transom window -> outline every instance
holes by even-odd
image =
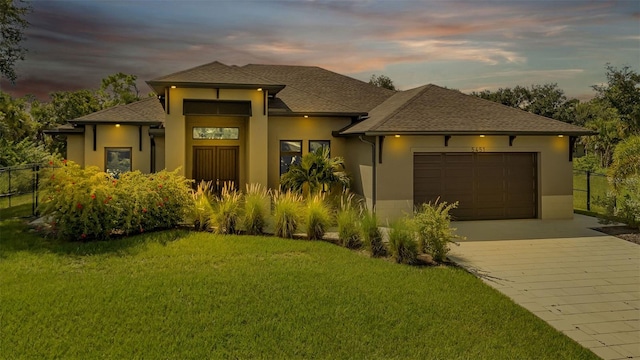
[[[239,140],[239,127],[193,127],[193,139],[200,140],[208,140],[212,139],[219,140]]]
[[[132,171],[132,147],[124,148],[117,148],[113,147],[111,148],[105,148],[105,172],[114,177],[118,178],[122,173]]]
[[[330,140],[309,140],[309,152],[314,153],[317,149],[321,148],[325,148],[329,150],[329,157],[330,155]]]
[[[302,140],[280,140],[280,175],[286,173],[291,165],[300,163],[302,156]]]

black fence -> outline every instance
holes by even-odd
[[[38,200],[38,192],[39,176],[41,165],[37,164],[22,165],[10,167],[0,168],[0,219],[6,219],[12,217],[29,217],[37,214]]]
[[[602,173],[597,173],[588,171],[574,170],[573,173],[573,187],[574,209],[583,210],[603,214],[607,211],[601,202],[613,188],[607,175]]]

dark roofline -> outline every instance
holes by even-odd
[[[294,117],[302,117],[306,116],[311,117],[352,117],[350,118],[365,116],[367,113],[359,112],[287,112],[281,112],[270,110],[269,109],[268,116]]]
[[[468,131],[398,131],[372,131],[349,133],[343,133],[354,125],[349,125],[347,128],[332,132],[333,136],[338,137],[347,137],[364,135],[367,136],[392,136],[396,135],[413,136],[476,136],[480,135],[495,136],[556,136],[560,135],[567,136],[586,136],[599,134],[598,132],[592,131],[507,131],[482,131],[478,130]]]
[[[125,121],[117,120],[88,120],[77,119],[73,120],[69,120],[69,123],[76,125],[80,125],[107,124],[111,125],[114,124],[119,124],[123,126],[127,125],[140,126],[155,126],[163,124],[163,121],[129,121],[123,120]]]
[[[85,132],[85,131],[84,127],[72,128],[66,128],[63,126],[61,126],[56,128],[43,130],[43,133],[48,134],[56,135],[61,134],[81,134]]]
[[[364,135],[371,136],[407,135],[405,136],[414,135],[448,135],[455,136],[468,135],[470,136],[485,135],[489,136],[494,135],[520,135],[524,136],[528,135],[535,136],[555,136],[559,135],[570,136],[581,136],[596,135],[598,132],[590,131],[485,131],[479,130],[461,131],[399,131],[395,132],[389,131],[372,131],[364,132]],[[355,133],[352,135],[361,135],[362,133],[359,134]]]
[[[178,88],[209,88],[232,89],[251,89],[255,90],[261,88],[264,90],[268,90],[270,94],[275,94],[285,88],[285,85],[261,84],[257,83],[253,84],[241,84],[219,83],[195,82],[182,82],[158,80],[151,80],[146,82],[157,94],[161,95],[165,94],[163,90],[172,86],[176,86]]]

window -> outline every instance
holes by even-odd
[[[119,177],[121,173],[127,172],[132,170],[132,152],[131,147],[127,148],[105,148],[105,172],[117,178]]]
[[[235,140],[239,139],[239,128],[235,127],[193,127],[193,139],[206,139]]]
[[[302,140],[281,140],[280,143],[280,175],[281,175],[287,172],[292,164],[299,164],[301,160],[302,154]]]
[[[309,152],[314,152],[319,148],[325,148],[329,150],[329,157],[330,155],[330,141],[328,140],[310,140],[309,143]]]

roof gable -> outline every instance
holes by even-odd
[[[425,86],[398,93],[372,110],[369,118],[343,131],[342,134],[371,133],[445,133],[456,134],[473,133],[500,134],[506,133],[513,134],[552,134],[585,135],[590,134],[589,130],[563,122],[530,113],[487,100],[430,84]]]
[[[236,66],[229,66],[217,61],[210,63],[156,78],[147,82],[157,93],[162,94],[165,87],[171,85],[187,84],[192,86],[197,85],[204,86],[208,85],[219,86],[224,85],[230,87],[255,87],[259,86],[266,87],[272,87],[275,92],[284,86],[284,85],[242,70]]]
[[[284,89],[277,96],[294,112],[325,112],[328,107],[332,108],[331,112],[367,113],[396,92],[378,87],[362,81],[315,66],[272,65],[250,64],[240,68],[246,71],[286,85]],[[318,106],[309,106],[313,102]]]
[[[142,124],[157,125],[163,123],[165,114],[161,104],[156,97],[150,97],[125,105],[119,105],[83,116],[69,121],[71,124],[104,123],[119,123]]]

